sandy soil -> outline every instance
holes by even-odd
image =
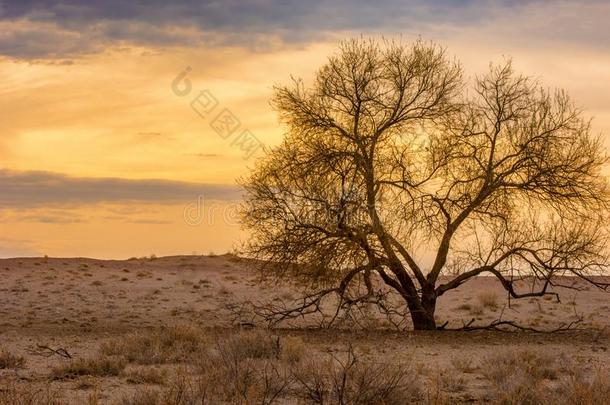
[[[49,381],[49,370],[67,360],[55,355],[47,357],[36,354],[38,345],[66,349],[74,359],[95,354],[102,342],[132,331],[182,323],[195,324],[220,334],[235,327],[226,310],[227,304],[276,296],[288,299],[299,295],[288,286],[260,285],[247,263],[233,256],[183,256],[112,261],[81,258],[30,258],[0,259],[0,348],[25,357],[26,361],[24,368],[0,370],[0,391],[3,384],[28,384],[60,387],[64,391],[67,403],[86,403],[94,389],[101,403],[115,403],[124,393],[140,389],[121,377],[96,379],[94,384],[77,381]],[[281,329],[273,333],[299,336],[310,346],[320,351],[338,350],[348,342],[355,342],[376,358],[406,357],[428,369],[428,374],[451,368],[451,358],[462,357],[479,360],[503,347],[532,348],[558,355],[563,354],[592,370],[609,371],[610,353],[606,328],[610,328],[610,294],[583,285],[583,291],[557,289],[563,300],[536,298],[515,301],[507,308],[504,290],[493,278],[478,278],[439,299],[438,316],[439,323],[449,322],[448,327],[459,327],[473,318],[478,325],[500,318],[543,329],[552,329],[580,318],[582,330],[554,334],[483,332],[406,333],[380,330],[325,330]],[[456,402],[473,402],[485,396],[486,384],[476,373],[463,375],[467,387],[454,394]],[[497,305],[484,305],[482,296],[497,296]]]

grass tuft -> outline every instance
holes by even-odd
[[[25,358],[21,356],[16,355],[5,349],[1,349],[0,352],[0,369],[14,369],[23,368],[25,364]]]
[[[120,375],[127,363],[125,359],[120,357],[95,357],[97,358],[77,359],[53,368],[51,372],[50,377],[55,380],[72,379],[82,376],[86,376],[107,377]]]

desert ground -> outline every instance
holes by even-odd
[[[28,258],[0,259],[0,404],[270,404],[531,403],[610,403],[610,315],[610,294],[581,283],[578,290],[559,288],[561,303],[550,297],[513,300],[508,308],[506,294],[494,279],[482,277],[471,281],[438,300],[437,321],[454,329],[469,323],[481,326],[499,319],[514,321],[541,331],[555,330],[578,320],[570,330],[551,333],[524,331],[459,331],[426,332],[398,331],[374,314],[358,323],[346,322],[324,329],[304,318],[269,329],[266,324],[234,309],[246,301],[298,298],[298,291],[288,285],[260,282],[249,261],[231,255],[132,258],[128,260],[98,260],[83,258]]]

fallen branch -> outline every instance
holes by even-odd
[[[580,324],[583,320],[582,317],[567,324],[564,324],[555,329],[549,330],[542,330],[527,326],[520,325],[514,321],[504,320],[497,320],[490,323],[490,324],[478,326],[470,326],[475,322],[475,317],[466,324],[459,328],[445,328],[444,325],[438,330],[453,331],[464,331],[493,330],[503,332],[514,332],[515,330],[539,333],[554,333],[571,330],[577,330],[576,325]],[[513,330],[504,328],[505,326],[513,328]]]
[[[42,345],[36,345],[37,350],[32,349],[28,349],[28,353],[34,355],[45,357],[50,357],[54,355],[57,355],[65,358],[72,359],[72,357],[66,349],[62,348],[54,349],[48,346]]]

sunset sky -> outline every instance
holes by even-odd
[[[235,211],[241,194],[234,180],[246,174],[260,152],[255,141],[269,148],[280,142],[283,130],[269,104],[273,84],[288,82],[290,75],[310,79],[342,38],[365,35],[433,40],[447,47],[448,53],[461,61],[468,78],[486,70],[489,63],[511,57],[517,70],[540,79],[546,86],[565,88],[593,121],[593,131],[604,134],[610,147],[610,3],[606,1],[448,1],[272,1],[106,1],[0,0],[0,257],[49,255],[124,258],[132,256],[227,252],[242,240]],[[233,133],[220,132],[214,121],[219,114],[230,115],[240,123]],[[184,71],[191,88],[171,84]]]

